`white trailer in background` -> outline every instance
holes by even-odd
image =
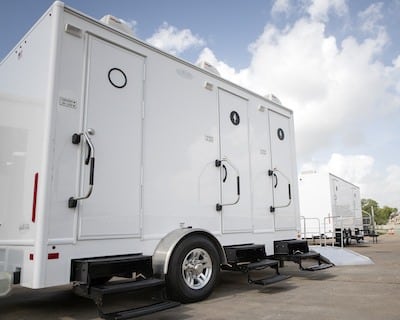
[[[300,173],[299,182],[299,197],[302,233],[303,238],[319,237],[323,235],[328,238],[335,237],[335,229],[350,229],[354,234],[357,229],[362,230],[363,223],[362,218],[360,191],[359,187],[345,180],[330,173],[310,171]]]
[[[73,283],[78,293],[91,297],[100,305],[104,294],[136,290],[146,287],[166,287],[170,299],[190,303],[206,298],[213,290],[221,268],[245,272],[269,266],[276,270],[275,278],[249,282],[262,284],[285,279],[278,271],[278,261],[266,259],[274,252],[274,241],[297,238],[300,232],[293,120],[292,111],[284,107],[275,99],[267,99],[221,78],[208,63],[202,68],[183,61],[132,37],[119,20],[111,17],[97,21],[70,8],[56,1],[0,65],[0,295],[7,295],[12,283],[34,289]],[[173,306],[165,300],[161,304],[106,317],[128,318]],[[113,275],[136,281],[107,282]]]

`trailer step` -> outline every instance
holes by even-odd
[[[239,271],[247,274],[249,284],[267,285],[288,279],[290,276],[279,274],[279,261],[267,258],[265,247],[265,245],[255,244],[244,244],[238,245],[224,246],[228,264],[221,267],[224,269],[232,271]],[[267,268],[271,268],[275,270],[275,274],[274,275],[259,279],[253,279],[254,271],[262,270]]]
[[[153,278],[148,279],[135,281],[121,281],[109,282],[105,284],[101,285],[95,285],[91,287],[91,295],[104,295],[118,293],[131,292],[141,290],[146,288],[163,287],[165,284],[165,280]]]
[[[278,261],[269,259],[264,259],[259,261],[250,263],[247,265],[246,266],[248,271],[254,270],[258,270],[263,269],[267,267],[269,267],[273,268],[278,267]]]
[[[93,280],[116,276],[127,278],[132,278],[132,273],[143,275],[144,278],[148,278],[152,277],[152,257],[138,253],[134,254],[86,258],[76,259],[72,260],[71,276],[70,280],[82,283],[88,284],[88,286],[95,285],[96,281]]]
[[[329,263],[323,263],[321,264],[317,264],[312,266],[306,267],[304,268],[303,266],[302,270],[307,271],[317,271],[322,270],[333,267],[333,264]]]
[[[255,244],[243,244],[241,245],[236,245],[224,246],[224,250],[226,255],[228,264],[233,265],[238,265],[242,263],[245,263],[257,261],[267,258],[266,257],[265,245]]]
[[[248,283],[250,284],[254,284],[261,285],[263,286],[272,284],[285,280],[291,277],[292,276],[286,275],[280,275],[278,266],[279,262],[275,260],[268,259],[264,259],[259,261],[250,263],[246,265],[248,277]],[[269,267],[275,270],[275,275],[259,279],[252,279],[251,275],[251,271],[256,270],[262,270],[268,267]]]
[[[292,276],[288,275],[285,275],[279,274],[274,276],[261,279],[253,280],[252,279],[250,283],[253,284],[261,285],[263,286],[272,284],[285,280],[289,279]]]
[[[110,320],[121,320],[134,318],[139,317],[146,315],[173,308],[179,306],[180,304],[179,302],[164,300],[165,301],[160,301],[146,306],[125,310],[115,312],[107,313],[103,313],[99,311],[100,315],[103,319]]]
[[[299,269],[305,271],[317,271],[326,269],[334,266],[334,264],[328,262],[326,258],[322,256],[318,253],[314,251],[310,251],[305,253],[287,254],[286,255],[282,254],[277,254],[272,257],[280,262],[280,267],[283,267],[284,261],[291,261],[299,265]],[[308,267],[303,267],[303,261],[310,259],[318,261],[318,264]]]
[[[320,254],[314,251],[308,251],[310,252],[302,253],[297,253],[293,254],[293,256],[298,257],[302,259],[318,259],[320,256]]]
[[[102,285],[95,285],[90,288],[90,296],[96,304],[100,317],[107,320],[116,320],[129,319],[146,315],[179,306],[179,302],[172,301],[165,299],[165,280],[153,278],[134,281],[112,281]],[[108,313],[103,311],[103,297],[107,295],[137,292],[146,289],[153,289],[154,293],[157,292],[157,299],[153,296],[151,303],[147,305],[128,309],[110,312]]]

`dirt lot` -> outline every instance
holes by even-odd
[[[209,320],[228,319],[321,320],[359,319],[368,320],[400,320],[400,234],[380,236],[378,242],[351,246],[351,249],[369,257],[374,261],[373,265],[335,267],[327,270],[316,272],[299,271],[296,265],[287,262],[281,273],[293,275],[291,279],[266,287],[252,286],[248,285],[246,275],[223,271],[220,284],[209,299],[199,303],[182,306],[155,314],[142,317],[143,320],[159,319],[163,320],[182,319]],[[71,291],[68,286],[36,291],[16,287],[11,296],[0,300],[0,319],[11,320],[87,320],[99,319],[94,303],[87,299],[75,296]],[[117,307],[129,306],[133,295],[115,296],[108,302]]]

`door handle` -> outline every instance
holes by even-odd
[[[275,209],[280,208],[284,208],[290,206],[290,205],[292,201],[291,187],[290,180],[284,173],[279,170],[275,168],[272,170],[268,170],[268,176],[273,176],[271,177],[275,178],[275,183],[273,186],[274,189],[276,189],[278,185],[278,177],[276,173],[277,171],[288,183],[288,200],[287,204],[276,206],[275,203],[271,206],[270,207],[270,212],[275,212]],[[275,197],[273,197],[273,202],[275,202]]]
[[[223,204],[219,203],[216,204],[216,209],[217,211],[221,211],[224,205],[225,206],[229,206],[234,205],[238,203],[240,199],[240,176],[239,171],[227,158],[220,160],[216,160],[215,163],[216,167],[222,167],[225,171],[225,176],[222,181],[225,182],[227,178],[227,167],[221,162],[226,162],[236,173],[236,179],[237,193],[237,197],[235,201],[231,203],[227,203]]]
[[[75,133],[72,137],[72,144],[79,144],[82,136],[84,138],[88,147],[88,154],[84,164],[89,165],[89,188],[85,195],[74,197],[70,197],[68,200],[68,208],[76,208],[78,200],[83,200],[89,198],[92,193],[94,184],[95,157],[95,149],[93,144],[89,136],[94,134],[94,129],[88,129],[87,131],[80,133]]]
[[[223,179],[222,178],[223,183],[225,183],[227,179],[227,169],[225,165],[222,165],[223,170],[224,168],[225,175]]]

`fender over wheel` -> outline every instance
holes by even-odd
[[[195,235],[184,239],[176,246],[169,263],[168,273],[166,277],[167,290],[169,298],[184,303],[189,303],[202,300],[209,296],[213,290],[218,280],[220,271],[220,261],[218,253],[213,243],[207,238],[203,236]]]

